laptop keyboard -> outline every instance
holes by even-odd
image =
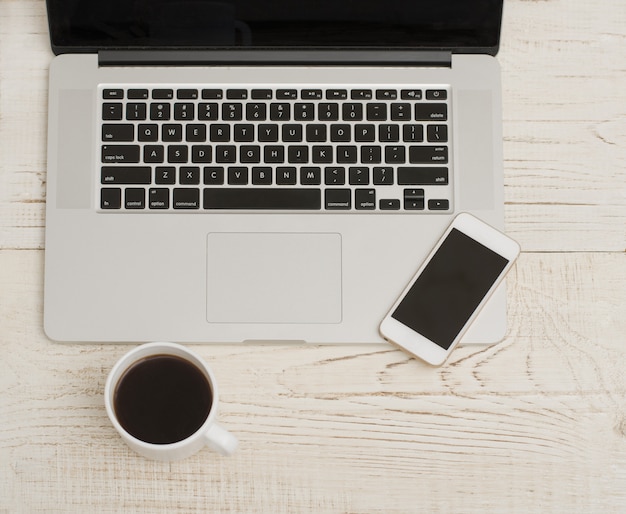
[[[279,87],[246,88],[235,85],[218,88],[115,86],[100,86],[100,151],[98,203],[102,212],[139,211],[250,211],[391,212],[414,213],[452,211],[450,131],[450,92],[446,86],[416,86],[412,88],[370,88],[341,86],[321,88]]]

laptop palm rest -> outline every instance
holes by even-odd
[[[341,235],[336,233],[209,233],[207,239],[207,321],[213,323],[338,323],[342,320],[342,300]]]

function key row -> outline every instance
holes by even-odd
[[[151,99],[162,100],[185,99],[189,100],[200,99],[210,99],[214,100],[229,99],[237,99],[270,100],[274,99],[293,100],[301,99],[306,100],[350,100],[398,100],[424,100],[443,101],[447,99],[447,89],[441,89],[387,89],[325,89],[279,89],[275,90],[269,89],[197,89],[185,88],[181,89],[159,88],[150,90],[146,88],[133,88],[126,90],[119,88],[104,88],[103,93],[103,99],[110,100],[120,100],[126,98],[133,100],[142,100]]]

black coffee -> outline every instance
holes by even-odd
[[[136,362],[121,377],[116,388],[114,398],[114,408],[118,420],[125,430],[138,439],[152,444],[167,444],[183,440],[197,431],[207,418],[212,404],[212,394],[210,385],[204,373],[187,360],[171,355],[155,355]]]

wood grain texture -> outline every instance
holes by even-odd
[[[509,278],[509,331],[504,341],[495,346],[458,348],[444,367],[430,368],[389,345],[326,346],[304,345],[201,345],[194,347],[214,369],[222,390],[220,421],[240,438],[240,451],[226,459],[205,451],[185,461],[170,464],[147,461],[126,448],[111,426],[104,411],[102,394],[108,370],[129,347],[122,345],[70,345],[51,343],[41,331],[45,211],[47,76],[50,58],[44,0],[0,0],[0,363],[0,512],[117,512],[314,513],[501,512],[626,513],[626,343],[626,3],[608,0],[600,5],[579,0],[507,0],[500,59],[503,81],[506,227],[525,250]]]

